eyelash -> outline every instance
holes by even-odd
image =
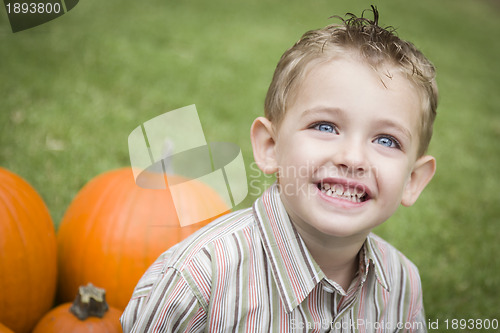
[[[382,138],[387,138],[392,141],[395,145],[395,147],[388,147],[386,148],[390,148],[402,150],[402,147],[399,141],[394,137],[393,136],[384,134],[385,135],[381,135],[376,138],[375,139],[374,141],[378,140]]]
[[[322,125],[324,125],[331,126],[333,130],[332,132],[327,132],[330,133],[338,134],[338,129],[336,125],[330,122],[324,121],[320,121],[322,122],[317,122],[312,124],[310,127],[312,129],[316,129],[314,130],[320,131],[319,127]],[[321,132],[323,132],[322,130]]]

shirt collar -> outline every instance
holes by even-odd
[[[316,285],[326,277],[309,252],[302,239],[292,224],[280,198],[276,182],[265,191],[263,195],[255,201],[253,209],[266,254],[269,260],[273,276],[277,286],[280,297],[287,311],[290,312],[304,300]],[[385,261],[383,255],[377,245],[374,235],[370,233],[362,249],[365,265],[361,280],[363,284],[373,265],[377,280],[385,289],[389,290],[386,277],[386,273],[383,266]]]
[[[253,207],[255,216],[266,254],[269,260],[273,276],[277,286],[280,297],[287,311],[290,312],[305,299],[316,285],[324,278],[324,274],[312,258],[303,241],[293,226],[281,201],[276,183],[264,192],[262,196],[256,200]]]
[[[370,233],[367,238],[364,244],[363,248],[364,254],[365,270],[369,272],[370,263],[372,267],[373,265],[375,275],[378,283],[384,288],[388,291],[390,291],[390,289],[387,277],[388,258],[381,249],[379,245],[379,238],[374,233]]]

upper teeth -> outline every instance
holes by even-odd
[[[321,187],[321,191],[329,196],[334,197],[345,199],[349,200],[353,202],[361,202],[361,198],[365,195],[365,191],[360,191],[356,188],[344,188],[344,186],[340,184],[331,185],[328,183],[324,183]]]

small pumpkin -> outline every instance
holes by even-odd
[[[0,321],[17,333],[25,333],[30,332],[38,320],[52,307],[55,294],[57,271],[56,238],[55,229],[49,212],[44,202],[35,189],[19,176],[3,168],[0,168]]]
[[[209,222],[214,218],[181,228],[170,192],[166,190],[140,188],[135,182],[131,168],[124,168],[104,173],[91,180],[76,196],[67,210],[59,227],[58,234],[59,275],[58,298],[61,302],[67,302],[73,297],[79,286],[91,282],[107,290],[107,303],[121,310],[125,308],[139,279],[159,255]],[[215,191],[200,182],[193,182],[183,195],[189,203],[186,208],[194,211],[203,209],[204,205],[219,206],[221,211],[229,211],[228,207]]]
[[[80,287],[77,295],[73,303],[67,303],[60,305],[49,312],[39,321],[32,333],[85,333],[89,332],[98,333],[104,332],[109,333],[122,332],[121,326],[119,319],[121,315],[121,311],[113,307],[109,307],[105,299],[105,290],[89,284],[89,285]]]

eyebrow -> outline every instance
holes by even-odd
[[[307,109],[302,113],[301,118],[307,118],[305,117],[313,116],[319,114],[327,113],[332,114],[332,113],[342,118],[344,118],[344,112],[342,109],[335,107],[319,106],[315,106],[315,107]]]
[[[406,127],[390,119],[384,119],[382,120],[376,121],[375,125],[378,126],[385,128],[390,128],[399,132],[403,135],[406,136],[411,142],[412,136],[412,134],[410,130]]]

